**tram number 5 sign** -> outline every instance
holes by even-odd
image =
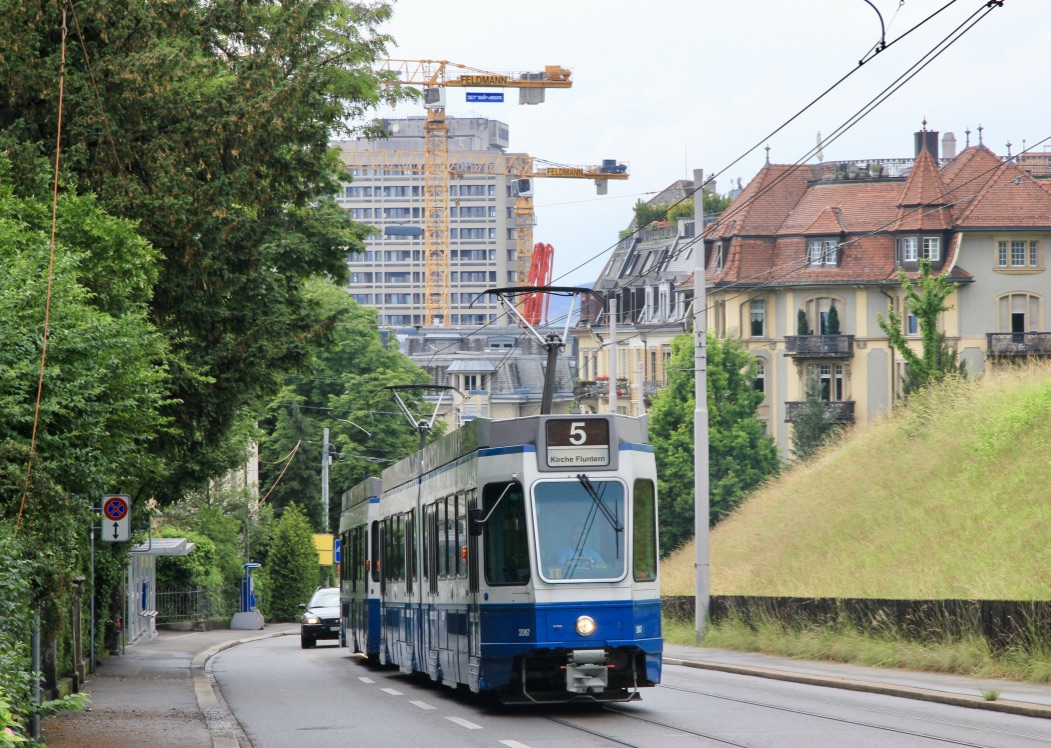
[[[547,467],[601,467],[610,465],[610,448],[609,421],[605,419],[592,419],[571,420],[555,419],[547,421]]]
[[[104,495],[102,506],[102,525],[101,540],[108,542],[127,542],[130,538],[130,497],[126,495]]]

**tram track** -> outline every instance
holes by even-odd
[[[658,688],[736,703],[741,705],[773,710],[798,716],[830,721],[851,726],[966,748],[988,748],[988,744],[945,737],[917,730],[912,730],[869,721],[839,717],[811,710],[784,706],[696,689],[660,684]],[[603,714],[625,718],[696,738],[702,738],[718,745],[733,746],[737,748],[756,748],[757,743],[742,743],[724,736],[692,729],[661,720],[632,713],[625,707],[604,704],[600,710]],[[638,744],[614,735],[598,726],[586,726],[570,719],[544,715],[541,719],[605,740],[611,744],[636,748],[641,748]],[[1051,744],[1051,736],[1017,731],[979,728],[984,734],[994,734],[1006,737],[1024,738]],[[971,726],[948,720],[934,720],[911,714],[892,714],[885,711],[879,711],[886,716],[932,721],[950,727],[962,729],[977,729]]]

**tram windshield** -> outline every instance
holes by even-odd
[[[540,482],[534,486],[536,525],[541,576],[547,581],[620,579],[625,573],[626,540],[625,523],[625,495],[623,483],[612,480],[582,480]]]

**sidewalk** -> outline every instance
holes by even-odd
[[[1051,685],[975,678],[945,674],[859,666],[833,662],[800,660],[753,653],[665,644],[664,665],[678,665],[829,687],[884,694],[893,696],[1051,719]],[[996,700],[986,700],[982,694],[992,691],[998,694]]]
[[[84,690],[93,702],[83,711],[61,713],[43,720],[41,733],[49,748],[129,748],[143,746],[154,748],[238,748],[235,728],[225,706],[218,700],[204,669],[208,658],[224,649],[246,641],[299,632],[298,623],[267,624],[261,631],[223,629],[200,632],[162,630],[158,640],[126,647],[124,655],[110,655],[97,664],[97,674],[88,677]]]
[[[267,625],[262,631],[218,630],[205,632],[161,631],[159,640],[127,647],[124,655],[112,655],[99,663],[97,674],[89,678],[85,688],[93,701],[85,712],[64,712],[44,720],[41,730],[49,748],[238,748],[237,725],[212,687],[204,668],[209,657],[226,648],[254,639],[298,633],[298,623]],[[683,666],[945,703],[1051,719],[1051,685],[1041,685],[792,659],[759,654],[665,644],[664,659],[666,669]],[[981,693],[997,690],[998,700],[986,702]]]

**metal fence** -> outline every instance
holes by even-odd
[[[710,602],[710,618],[713,624],[735,619],[749,626],[773,622],[792,628],[845,625],[870,633],[900,635],[911,641],[930,642],[980,635],[996,649],[1028,645],[1051,638],[1051,601],[962,600],[958,599],[923,600],[813,598],[742,596],[712,596]],[[663,598],[665,614],[673,619],[692,620],[694,615],[694,598],[689,596]]]
[[[157,623],[166,623],[184,621],[200,621],[209,619],[212,613],[211,606],[203,588],[198,588],[190,591],[160,591],[156,592]]]

